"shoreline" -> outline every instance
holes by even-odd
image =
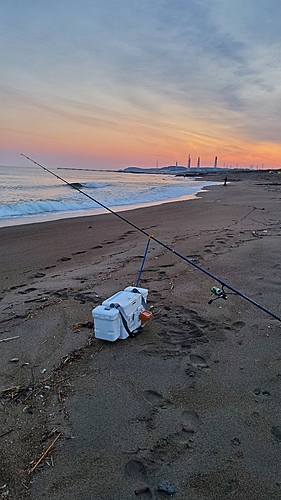
[[[209,305],[213,280],[152,241],[145,264],[140,285],[148,289],[148,304],[154,316],[137,337],[111,343],[95,339],[92,334],[92,309],[118,291],[135,283],[147,241],[146,236],[110,214],[0,228],[2,265],[0,271],[1,324],[0,339],[15,338],[1,343],[0,414],[0,484],[6,484],[13,497],[26,500],[56,498],[62,500],[89,499],[110,500],[164,498],[156,486],[170,483],[178,500],[200,500],[222,498],[273,500],[280,498],[281,419],[279,415],[281,386],[279,353],[281,348],[280,323],[237,296],[229,294],[227,300],[220,299]],[[281,225],[279,211],[281,186],[264,173],[257,178],[210,188],[195,199],[122,212],[123,216],[145,231],[278,314],[280,310],[280,247]],[[53,450],[33,473],[27,473],[58,435]]]

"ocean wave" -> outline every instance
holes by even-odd
[[[74,182],[70,182],[65,186],[68,187],[69,185],[73,187],[73,188],[77,188],[81,189],[85,188],[90,189],[100,189],[111,186],[111,183],[101,182],[83,182],[78,181]]]
[[[11,186],[5,184],[5,190],[10,191],[32,191],[34,192],[42,190],[49,190],[50,188],[55,189],[69,188],[70,186],[81,189],[85,188],[92,189],[96,189],[103,188],[111,186],[111,183],[103,182],[91,182],[76,181],[70,182],[64,185],[62,183],[54,184],[51,183],[47,184],[27,184],[29,183],[23,184],[14,184]]]
[[[20,217],[34,215],[39,215],[47,213],[66,212],[85,210],[99,207],[99,205],[92,200],[80,202],[73,200],[64,201],[62,200],[38,200],[40,201],[33,202],[13,203],[15,204],[4,205],[0,206],[0,219],[14,217]]]
[[[64,214],[76,212],[84,212],[88,210],[94,210],[100,207],[100,204],[106,207],[121,207],[162,202],[197,193],[207,183],[194,183],[187,185],[186,183],[156,186],[154,185],[136,185],[135,183],[85,182],[78,183],[74,180],[72,184],[81,185],[88,197],[83,196],[74,189],[70,190],[68,185],[68,193],[64,190],[54,196],[54,198],[48,198],[44,199],[44,195],[38,199],[30,200],[18,200],[0,205],[0,219],[13,218],[21,218],[27,216],[34,216],[52,214]],[[87,198],[92,195],[93,199]],[[96,191],[97,187],[101,189]]]
[[[87,188],[94,189],[102,188],[111,186],[112,184],[108,182],[84,182],[86,183],[82,183],[82,186]]]

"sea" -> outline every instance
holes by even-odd
[[[181,200],[192,199],[207,187],[218,183],[187,177],[177,177],[172,175],[133,173],[118,171],[108,171],[84,169],[57,168],[49,169],[54,175],[40,167],[35,165],[29,166],[0,166],[0,227],[34,223],[87,215],[96,215],[107,212],[106,206],[116,212],[161,204]]]

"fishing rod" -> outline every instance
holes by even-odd
[[[209,303],[218,298],[226,299],[227,297],[226,293],[224,289],[226,288],[246,300],[275,319],[281,322],[281,317],[274,313],[233,287],[201,266],[178,252],[167,245],[152,235],[151,235],[144,230],[118,213],[114,211],[101,202],[97,200],[81,189],[78,186],[67,181],[44,166],[21,152],[21,155],[50,174],[88,198],[121,220],[146,236],[151,240],[158,244],[178,257],[216,281],[221,285],[221,289],[214,286],[211,291],[215,296],[215,298],[210,300]],[[143,265],[146,255],[147,251],[144,256]]]

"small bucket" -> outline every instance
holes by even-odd
[[[151,312],[147,310],[144,310],[140,312],[139,317],[140,321],[143,323],[144,323],[151,319],[152,315],[152,313]]]

